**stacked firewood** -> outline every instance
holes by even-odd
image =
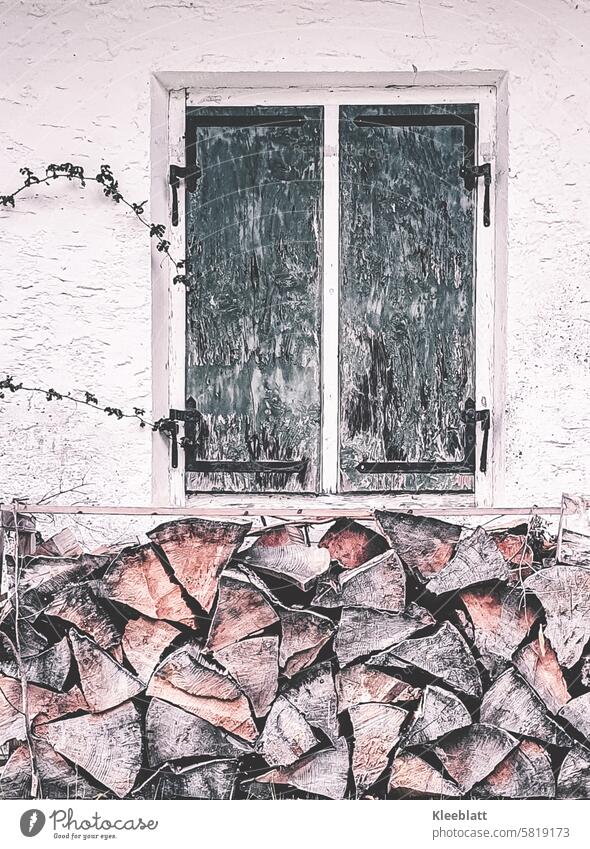
[[[590,790],[590,550],[581,539],[556,561],[553,542],[523,526],[494,533],[412,515],[377,511],[375,526],[340,518],[313,544],[303,524],[285,524],[253,531],[249,524],[188,519],[162,524],[148,534],[148,543],[120,550],[86,554],[67,530],[40,544],[34,554],[9,565],[0,610],[0,792],[2,798],[391,798],[589,798]]]

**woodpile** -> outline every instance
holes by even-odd
[[[118,551],[84,552],[69,530],[58,533],[15,562],[6,554],[0,613],[0,798],[8,798],[384,798],[588,798],[590,788],[590,539],[568,546],[566,562],[557,562],[551,541],[531,535],[527,526],[490,532],[412,515],[379,512],[368,525],[342,518],[311,536],[300,522],[255,530],[249,524],[188,519],[163,524],[148,534],[149,542]]]

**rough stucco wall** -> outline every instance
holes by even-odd
[[[153,70],[380,71],[506,69],[510,72],[510,195],[508,308],[507,463],[505,503],[554,502],[562,490],[587,490],[590,464],[589,323],[590,212],[589,105],[590,0],[537,0],[533,2],[454,0],[285,2],[162,0],[84,0],[75,4],[43,1],[0,4],[3,39],[0,108],[0,193],[15,187],[23,164],[36,169],[50,161],[82,163],[91,173],[105,160],[113,167],[127,196],[138,201],[149,197],[149,76]],[[23,196],[15,211],[1,211],[0,368],[29,383],[76,391],[92,389],[105,404],[150,407],[150,256],[147,236],[131,216],[104,199],[93,184],[83,192],[61,180],[36,199]],[[61,404],[19,394],[0,403],[0,496],[36,498],[86,482],[86,487],[69,498],[99,502],[144,503],[150,500],[150,434],[131,425]]]

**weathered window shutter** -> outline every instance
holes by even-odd
[[[320,272],[322,217],[322,109],[318,107],[198,107],[187,111],[187,165],[197,177],[193,189],[186,194],[187,294],[186,329],[186,401],[189,418],[187,431],[193,440],[185,452],[188,491],[317,491],[318,484],[320,424]]]
[[[471,491],[474,485],[474,431],[476,418],[485,426],[485,415],[475,411],[474,246],[476,180],[466,178],[474,161],[477,116],[475,106],[347,106],[340,109],[341,235],[340,389],[341,395],[340,440],[341,486],[346,490]]]

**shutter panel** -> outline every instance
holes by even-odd
[[[475,399],[474,261],[475,191],[466,188],[461,169],[473,163],[476,115],[474,106],[346,106],[340,110],[341,244],[340,382],[341,386],[340,460],[343,490],[472,491],[474,486],[473,427],[465,427],[463,409]]]
[[[320,421],[320,245],[322,225],[322,109],[318,107],[206,107],[187,110],[187,160],[196,156],[198,177],[194,192],[186,192],[187,259],[186,370],[187,409],[194,409],[194,448],[186,452],[187,491],[316,491],[318,484]]]

